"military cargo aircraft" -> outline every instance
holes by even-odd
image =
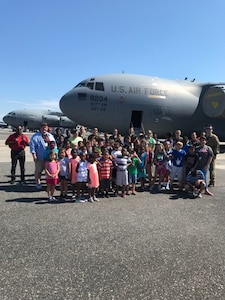
[[[40,127],[41,123],[46,122],[49,126],[54,127],[58,127],[71,128],[76,126],[76,123],[72,121],[66,116],[64,115],[60,112],[56,112],[49,110],[27,110],[23,109],[25,110],[15,110],[10,112],[6,115],[3,117],[3,121],[7,124],[13,127],[16,127],[20,125],[24,126],[25,129],[33,130],[41,128]]]
[[[190,135],[192,131],[202,132],[207,124],[212,124],[215,132],[221,139],[225,140],[225,83],[201,83],[185,80],[171,80],[147,76],[127,74],[112,74],[92,77],[82,81],[60,99],[60,108],[62,112],[72,120],[91,128],[96,127],[105,132],[111,132],[115,126],[121,134],[127,134],[130,127],[138,128],[142,131],[146,131],[150,129],[158,134],[159,137],[164,137],[166,132],[181,129],[183,135]]]

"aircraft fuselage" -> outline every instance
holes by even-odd
[[[107,132],[111,132],[115,126],[123,134],[127,134],[131,125],[146,131],[150,129],[157,133],[159,136],[164,137],[166,132],[181,129],[183,133],[188,135],[195,130],[201,132],[209,122],[213,125],[216,133],[225,138],[222,128],[225,123],[225,96],[223,87],[223,83],[216,84],[208,83],[197,83],[184,80],[170,80],[153,77],[137,75],[117,74],[113,75],[105,75],[87,79],[81,82],[74,88],[62,97],[60,101],[60,107],[63,113],[71,119],[88,127],[97,127],[101,130]]]

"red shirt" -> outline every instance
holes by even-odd
[[[5,143],[6,145],[10,145],[9,146],[13,151],[17,151],[24,150],[27,145],[29,144],[29,140],[27,136],[23,134],[18,135],[15,133],[11,135],[7,138],[7,139]]]
[[[100,165],[101,164],[99,168],[100,179],[109,179],[111,174],[111,172],[113,165],[111,160],[110,159],[104,160],[103,157],[100,161]]]

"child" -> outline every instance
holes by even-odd
[[[72,151],[71,144],[71,143],[68,139],[65,143],[66,155],[70,160],[72,158],[71,149]]]
[[[179,187],[182,191],[183,187],[183,183],[184,173],[183,167],[186,153],[183,149],[182,150],[183,144],[181,141],[177,141],[175,145],[175,149],[173,149],[172,154],[172,167],[170,177],[170,187],[172,191],[173,189],[173,182],[175,178],[176,174],[177,176]]]
[[[45,161],[49,160],[49,155],[54,149],[54,151],[56,154],[56,159],[58,159],[58,151],[59,153],[57,146],[56,148],[56,144],[55,141],[50,141],[49,140],[48,145],[45,150],[44,153],[44,159]]]
[[[56,158],[56,154],[54,150],[52,150],[49,154],[48,159],[45,163],[46,182],[47,184],[47,192],[49,199],[49,201],[56,201],[56,199],[54,196],[55,187],[58,183],[58,176],[60,169],[59,163],[57,162]]]
[[[61,192],[60,197],[65,199],[69,198],[67,196],[68,186],[69,168],[69,159],[66,155],[66,150],[65,148],[61,148],[59,151],[59,158],[60,170],[59,174],[60,184],[60,188]]]
[[[146,173],[147,157],[147,153],[145,149],[145,147],[141,147],[140,149],[140,153],[139,157],[141,161],[141,163],[139,163],[138,170],[138,176],[140,180],[141,187],[141,191],[144,191],[145,181],[146,177]]]
[[[81,200],[80,193],[82,190],[82,197],[84,196],[84,192],[86,187],[86,184],[88,180],[87,175],[87,163],[88,163],[86,159],[86,155],[84,153],[80,153],[80,160],[77,165],[76,169],[77,175],[77,195],[76,202],[81,203],[86,201],[82,199]]]
[[[147,160],[146,168],[146,172],[147,172],[149,188],[151,188],[152,184],[153,174],[153,165],[154,155],[155,143],[154,145],[154,149],[153,149],[148,146],[147,147],[147,156],[146,160]]]
[[[97,162],[94,154],[90,154],[87,166],[88,174],[88,179],[89,195],[89,199],[88,201],[93,203],[94,201],[98,202],[99,201],[96,197],[96,190],[99,186],[99,178],[97,166]]]
[[[173,150],[171,146],[171,142],[168,140],[167,139],[164,143],[164,145],[167,157],[166,168],[166,175],[164,180],[165,180],[166,191],[167,190],[171,189],[170,188],[169,183],[170,185],[170,175],[172,167],[172,150]]]
[[[116,190],[115,195],[117,198],[118,194],[119,188],[122,187],[122,192],[121,196],[124,197],[125,197],[125,191],[127,190],[128,182],[128,173],[127,168],[128,166],[131,162],[130,158],[127,156],[127,152],[126,148],[123,148],[122,151],[122,155],[119,155],[114,159],[114,163],[117,171],[116,172]]]
[[[78,155],[77,149],[73,148],[71,151],[72,158],[70,159],[69,168],[69,175],[72,187],[72,199],[75,199],[75,190],[77,183],[77,174],[76,169],[77,165],[80,160],[80,157]]]
[[[205,181],[205,177],[202,171],[200,170],[192,170],[194,171],[189,171],[189,172],[186,177],[185,188],[186,191],[188,191],[191,189],[192,192],[194,197],[198,197],[200,198],[202,197],[202,193],[205,189],[206,186]]]
[[[162,187],[161,185],[163,181],[166,174],[166,167],[167,157],[165,149],[163,144],[159,143],[155,145],[157,146],[156,147],[154,157],[155,173],[152,187],[149,189],[151,190],[153,189],[155,182],[158,177],[159,181],[158,186],[158,191],[161,191]],[[165,187],[164,188],[165,190]]]
[[[100,158],[98,167],[99,167],[100,186],[100,191],[103,198],[105,197],[109,198],[110,181],[112,177],[112,172],[113,164],[110,158],[109,152],[106,149],[103,153],[103,156]]]
[[[130,150],[130,155],[131,163],[128,167],[128,172],[129,182],[131,185],[132,190],[131,194],[134,195],[136,195],[136,185],[137,181],[138,167],[139,163],[141,163],[141,161],[136,153],[134,149]],[[129,188],[127,191],[127,195],[129,195]]]

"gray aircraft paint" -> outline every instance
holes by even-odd
[[[101,131],[111,132],[115,126],[123,134],[127,134],[130,127],[132,112],[140,112],[142,125],[145,130],[151,129],[159,135],[163,137],[167,131],[174,131],[180,128],[184,134],[188,135],[195,130],[201,132],[208,123],[213,125],[216,133],[220,136],[221,139],[225,139],[225,134],[223,130],[225,123],[224,115],[225,107],[224,83],[202,83],[192,82],[185,80],[171,80],[147,76],[127,74],[113,74],[92,77],[80,82],[77,86],[63,96],[60,101],[60,108],[63,113],[72,120],[77,120],[77,122],[88,127],[98,127]],[[96,83],[103,83],[105,91],[92,89],[83,85],[93,84],[94,88]]]
[[[6,116],[3,117],[4,122],[13,127],[17,127],[17,126],[21,125],[32,130],[33,129],[39,129],[41,124],[41,123],[46,122],[49,126],[54,127],[75,127],[76,123],[72,121],[67,117],[60,112],[57,112],[49,110],[27,110],[23,109],[25,110],[17,110],[9,112]]]

